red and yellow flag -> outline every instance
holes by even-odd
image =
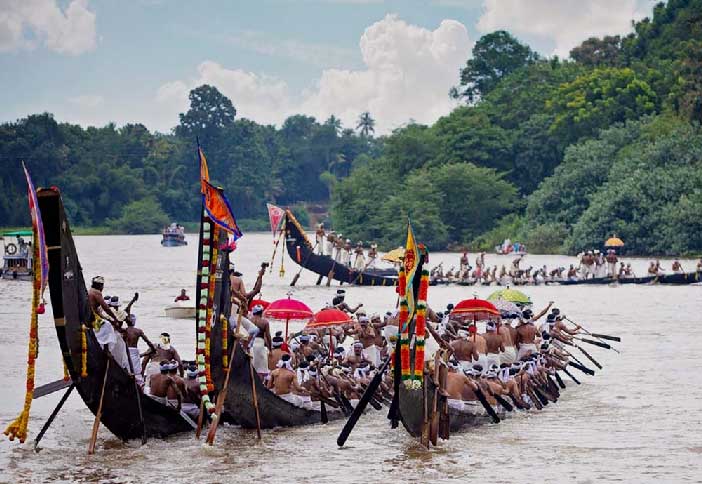
[[[212,221],[226,231],[232,234],[234,240],[240,238],[243,234],[239,228],[228,200],[226,197],[222,188],[213,186],[209,181],[209,174],[206,157],[198,144],[198,154],[200,165],[201,187],[201,191],[203,199],[203,205],[206,212]]]

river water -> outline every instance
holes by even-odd
[[[605,367],[593,378],[576,372],[583,385],[569,384],[558,403],[527,415],[523,414],[454,436],[428,452],[402,430],[390,430],[384,411],[364,415],[343,450],[334,444],[343,422],[299,428],[264,431],[262,441],[257,443],[254,432],[226,426],[219,430],[215,447],[207,447],[190,435],[176,436],[164,441],[152,440],[142,447],[138,442],[123,443],[101,428],[96,455],[86,456],[93,416],[74,392],[42,441],[42,451],[33,453],[31,442],[60,398],[62,391],[33,401],[28,442],[23,445],[0,437],[0,482],[243,482],[257,480],[273,483],[305,481],[328,482],[429,482],[467,481],[500,483],[545,482],[702,482],[702,359],[699,348],[702,344],[702,288],[698,285],[676,287],[627,285],[618,287],[599,286],[525,287],[538,311],[552,299],[564,314],[595,332],[622,336],[621,354],[591,346],[586,349]],[[196,238],[190,234],[188,247],[161,248],[158,236],[113,236],[75,237],[86,280],[100,273],[107,279],[105,293],[127,301],[136,290],[141,296],[134,309],[140,325],[154,341],[161,331],[168,331],[182,358],[194,357],[194,323],[166,318],[162,311],[182,289],[195,286]],[[2,281],[0,285],[0,362],[2,390],[0,401],[0,424],[3,428],[22,410],[31,290],[29,283]],[[50,309],[40,319],[40,354],[37,364],[37,386],[62,377],[62,367]],[[270,234],[245,234],[233,258],[251,287],[261,261],[269,260],[273,247]],[[394,307],[396,296],[393,288],[347,288],[348,303],[363,302],[369,312],[383,312]],[[313,286],[317,275],[304,272],[292,294],[316,311],[332,298],[337,287]],[[487,297],[494,287],[431,287],[428,302],[437,309],[471,296]],[[285,256],[285,277],[279,277],[280,251],[271,274],[265,275],[263,297],[266,301],[284,297],[298,266]],[[528,255],[525,265],[566,265],[575,262],[571,257]],[[430,267],[443,261],[446,268],[458,264],[458,254],[432,253]],[[637,274],[644,274],[647,260],[631,259]],[[487,255],[488,264],[507,264],[511,258]],[[693,270],[694,261],[682,261],[686,270]],[[669,269],[670,260],[661,261]]]

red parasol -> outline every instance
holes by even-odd
[[[265,310],[270,304],[270,303],[261,299],[254,299],[248,304],[249,308],[253,308],[258,305],[262,306]]]
[[[290,320],[300,320],[307,321],[313,318],[313,312],[307,305],[300,301],[291,298],[289,293],[287,298],[274,301],[264,310],[264,317],[271,319],[285,321],[286,327],[285,336],[287,341],[288,331],[288,325]]]
[[[332,327],[348,323],[352,321],[351,317],[345,312],[335,308],[327,308],[321,310],[314,315],[314,319],[305,326],[305,329],[316,329]]]
[[[475,321],[490,319],[499,319],[500,313],[498,309],[490,302],[486,300],[478,299],[477,298],[467,299],[460,302],[453,308],[451,314],[473,319]]]

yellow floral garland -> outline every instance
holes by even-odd
[[[23,409],[19,416],[5,429],[4,433],[12,441],[17,437],[22,444],[26,441],[29,415],[33,398],[35,374],[35,362],[38,355],[38,317],[37,308],[40,302],[40,279],[41,275],[40,271],[35,270],[33,284],[32,309],[31,313],[27,364],[26,387],[25,400]],[[33,239],[34,255],[34,260],[38,262],[39,258],[36,231]]]
[[[87,369],[87,327],[83,324],[81,327],[81,372],[80,374],[81,378],[85,378],[88,376]]]

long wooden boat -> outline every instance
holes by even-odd
[[[251,378],[250,358],[236,338],[233,330],[227,332],[227,353],[234,347],[232,365],[222,417],[225,422],[238,425],[248,429],[255,429],[257,425],[255,408],[253,402],[253,390]],[[231,312],[229,274],[229,251],[222,250],[216,264],[216,280],[214,298],[214,307],[215,316],[211,332],[210,349],[210,365],[213,382],[217,392],[222,390],[226,374],[223,357],[224,351],[223,345],[222,318],[228,318]],[[253,371],[261,428],[289,427],[321,423],[323,414],[319,411],[306,409],[296,406],[281,398],[265,387],[260,378]],[[328,411],[328,419],[332,420],[343,417],[341,411]]]
[[[315,254],[311,243],[307,237],[304,230],[289,209],[285,211],[286,250],[291,259],[303,267],[321,276],[327,277],[331,274],[333,279],[342,283],[366,286],[393,286],[397,284],[397,272],[393,269],[370,269],[360,272],[347,267],[328,256]]]
[[[97,413],[104,380],[106,390],[103,398],[101,423],[121,440],[141,438],[143,432],[148,437],[161,438],[181,432],[193,431],[191,422],[174,409],[166,406],[143,394],[141,390],[137,391],[132,378],[99,344],[92,330],[85,331],[87,351],[87,376],[81,377],[83,325],[89,322],[91,318],[86,287],[69,225],[58,189],[39,189],[38,197],[49,255],[49,288],[57,336],[66,366],[79,394],[92,413]],[[143,420],[139,416],[138,400],[141,404]]]
[[[631,277],[620,278],[604,277],[600,277],[587,279],[559,280],[549,280],[536,283],[521,283],[518,281],[513,281],[508,284],[503,284],[499,282],[493,285],[524,286],[549,285],[560,285],[564,286],[577,285],[599,285],[622,284],[654,285],[658,284],[669,285],[688,285],[702,282],[702,271],[694,272],[674,274],[668,274],[657,276]],[[473,282],[460,280],[456,281],[434,280],[431,285],[446,285],[475,286]]]

